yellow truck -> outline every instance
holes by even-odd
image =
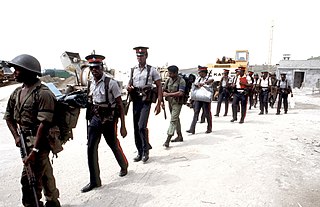
[[[218,87],[220,83],[220,81],[223,76],[224,71],[225,69],[229,70],[229,75],[230,77],[234,77],[236,73],[236,69],[241,66],[246,68],[246,72],[247,72],[249,64],[249,51],[247,50],[236,50],[234,58],[231,58],[224,56],[220,59],[221,58],[217,58],[216,62],[207,64],[208,70],[214,79],[213,87],[214,91],[214,95],[213,100],[217,99],[218,92]]]
[[[235,58],[229,58],[225,56],[224,56],[220,59],[219,57],[214,64],[212,63],[207,64],[208,70],[209,72],[212,71],[211,74],[215,81],[220,81],[223,75],[224,69],[228,69],[230,71],[229,74],[232,77],[236,74],[235,71],[239,66],[246,67],[246,71],[247,73],[249,62],[249,51],[247,50],[236,50],[235,54]]]

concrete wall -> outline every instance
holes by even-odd
[[[304,72],[304,74],[303,87],[312,88],[316,87],[316,84],[320,78],[320,69],[304,69],[294,68],[296,69],[279,68],[277,71],[277,76],[278,80],[280,77],[280,73],[285,71],[287,78],[290,82],[291,87],[293,87],[294,80],[294,76],[295,72]]]

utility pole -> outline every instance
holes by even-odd
[[[269,67],[271,67],[272,55],[273,39],[273,35],[274,21],[272,20],[270,32],[269,46],[268,59],[268,63]]]

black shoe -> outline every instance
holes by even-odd
[[[237,119],[233,119],[229,122],[233,122],[238,120]]]
[[[268,114],[268,110],[267,109],[265,113]]]
[[[81,189],[82,194],[83,193],[91,191],[93,189],[101,186],[101,184],[97,185],[99,184],[92,184],[90,183],[86,185],[86,186]]]
[[[127,168],[121,168],[120,173],[119,171],[119,176],[122,177],[126,175],[127,175],[127,171],[128,173]]]
[[[201,121],[198,123],[205,123],[205,121]]]
[[[239,122],[239,124],[245,123],[244,122],[244,120],[242,118]]]
[[[149,153],[148,152],[144,153],[144,154],[142,158],[143,163],[146,163],[148,161],[149,157]]]
[[[47,201],[44,207],[61,207],[60,203],[58,199],[54,199],[54,200]]]
[[[287,114],[287,111],[285,111],[284,114]]]
[[[280,115],[280,112],[277,112],[276,115]]]
[[[193,134],[195,134],[195,132],[191,130],[187,130],[186,132]]]
[[[265,113],[261,112],[257,115],[263,115]]]
[[[225,116],[227,116],[227,114],[222,115]]]
[[[133,162],[138,162],[142,160],[142,155],[138,154],[133,160],[135,161]]]
[[[183,142],[183,137],[178,137],[180,136],[176,137],[175,139],[171,140],[171,142]]]
[[[214,116],[219,117],[219,114],[215,114]]]
[[[169,142],[165,142],[163,145],[164,147],[169,148]]]
[[[212,132],[212,130],[208,130],[204,133],[208,133],[207,134]]]

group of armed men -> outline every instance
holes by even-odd
[[[25,144],[23,160],[24,166],[21,178],[22,190],[22,205],[29,207],[39,206],[54,207],[60,207],[59,192],[56,186],[53,170],[49,158],[49,154],[52,149],[47,138],[51,135],[50,128],[52,124],[56,102],[56,98],[46,85],[42,84],[37,76],[41,76],[41,67],[39,61],[31,55],[23,54],[8,62],[9,66],[14,68],[14,74],[17,82],[22,83],[10,96],[4,117],[8,127],[14,138],[17,148]],[[127,89],[132,105],[135,144],[137,149],[137,155],[132,161],[146,163],[149,159],[149,151],[152,147],[149,141],[149,134],[147,126],[152,103],[156,103],[154,111],[156,115],[160,113],[162,108],[164,109],[164,98],[168,103],[171,116],[166,140],[163,145],[167,149],[170,142],[182,142],[183,140],[179,116],[183,105],[190,94],[185,94],[188,83],[179,75],[179,68],[174,65],[168,67],[169,78],[162,86],[160,75],[155,67],[150,66],[146,62],[148,55],[148,47],[134,47],[138,62],[137,66],[131,69],[130,80]],[[98,159],[98,148],[102,134],[113,153],[121,169],[119,176],[125,176],[128,171],[128,163],[117,136],[117,125],[120,118],[120,133],[122,137],[127,137],[127,131],[125,121],[125,107],[121,98],[121,90],[117,81],[107,76],[104,72],[103,61],[105,56],[93,54],[86,57],[93,78],[88,84],[88,100],[86,117],[88,121],[87,136],[87,154],[89,173],[89,183],[80,190],[84,193],[101,186],[100,171]],[[249,96],[250,107],[256,107],[259,95],[261,114],[268,113],[268,103],[269,91],[272,108],[278,93],[278,100],[277,114],[280,114],[281,103],[284,102],[284,109],[286,114],[288,109],[287,97],[292,91],[285,75],[281,73],[281,80],[276,81],[274,77],[268,77],[268,73],[264,72],[261,78],[251,72],[245,76],[245,68],[239,67],[237,74],[232,80],[228,75],[227,69],[220,82],[217,110],[215,116],[219,116],[221,104],[225,100],[225,116],[227,115],[230,96],[233,97],[232,107],[233,117],[232,122],[236,121],[239,103],[241,103],[241,116],[240,123],[243,123],[246,114],[247,102]],[[194,113],[192,123],[187,132],[194,134],[200,111],[204,110],[203,117],[207,119],[208,124],[206,133],[212,133],[211,102],[192,100],[192,106]],[[199,66],[198,71],[199,76],[192,81],[193,85],[192,91],[208,85],[212,85],[213,79],[209,77],[207,67]],[[41,201],[42,189],[46,200],[45,204]],[[176,131],[177,137],[172,139]]]

